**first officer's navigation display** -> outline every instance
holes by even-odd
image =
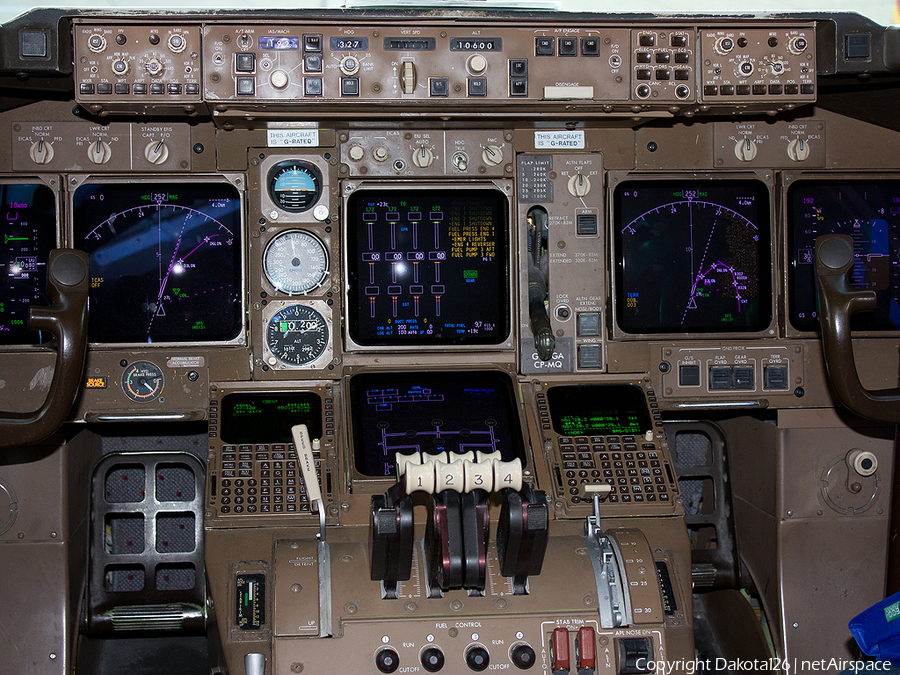
[[[813,180],[794,183],[788,193],[788,209],[790,317],[792,325],[801,330],[818,330],[814,254],[815,238],[825,234],[845,234],[853,239],[855,261],[850,281],[856,289],[875,291],[878,303],[874,312],[860,312],[851,319],[852,328],[858,330],[900,330],[900,240],[898,236],[900,221],[900,184],[896,181],[834,181]]]
[[[497,344],[506,338],[509,332],[508,205],[505,195],[494,189],[360,189],[348,199],[348,229],[349,335],[360,345],[434,345]]]
[[[615,195],[615,231],[617,255],[617,319],[620,327],[628,333],[752,332],[763,330],[771,321],[771,279],[768,192],[764,184],[754,180],[731,181],[629,181],[618,185]]]

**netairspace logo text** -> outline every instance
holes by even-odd
[[[854,661],[835,658],[816,660],[795,660],[791,662],[778,658],[758,660],[746,659],[728,659],[722,658],[710,659],[676,660],[672,661],[662,660],[654,661],[640,657],[635,664],[637,668],[660,675],[671,675],[675,673],[685,673],[691,675],[701,672],[714,670],[718,671],[727,670],[734,672],[778,672],[815,673],[827,671],[832,672],[850,669],[855,673],[876,673],[890,671],[891,661]]]

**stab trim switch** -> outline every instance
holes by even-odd
[[[551,640],[551,672],[555,675],[569,675],[571,667],[571,660],[569,646],[569,631],[565,628],[556,628],[553,632]]]
[[[582,626],[579,630],[575,641],[577,671],[578,675],[594,675],[596,668],[596,652],[595,631],[593,627],[587,626]]]

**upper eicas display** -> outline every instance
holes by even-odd
[[[501,343],[509,334],[509,222],[507,197],[493,188],[437,189],[383,187],[357,190],[349,199],[347,211],[348,321],[350,338],[360,345],[396,346],[403,345],[487,345]]]
[[[699,181],[697,180],[629,181],[620,184],[615,191],[616,284],[616,314],[619,327],[629,333],[745,332],[758,332],[768,327],[772,319],[769,192],[764,184],[753,180],[717,180]]]
[[[84,184],[75,191],[73,212],[75,243],[90,256],[89,335],[94,343],[154,343],[227,341],[239,336],[242,326],[241,202],[237,190],[227,183],[168,182],[142,186],[122,183]]]

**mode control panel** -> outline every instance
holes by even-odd
[[[150,104],[197,102],[201,101],[201,42],[199,25],[121,24],[98,24],[82,23],[73,28],[75,59],[75,84],[76,100],[85,104],[110,101],[123,102],[141,101]]]
[[[816,71],[815,34],[813,27],[769,27],[709,28],[700,30],[700,55],[703,65],[701,76],[701,100],[706,102],[739,101],[749,104],[791,101],[811,102],[816,100],[815,75]]]

